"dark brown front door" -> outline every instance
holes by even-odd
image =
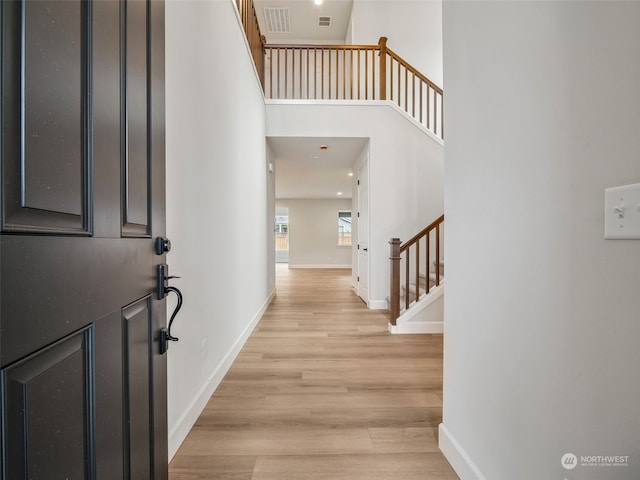
[[[167,479],[166,356],[159,353],[159,330],[166,322],[165,300],[157,300],[155,272],[166,256],[154,253],[153,239],[165,233],[164,154],[164,4],[160,1],[26,1],[1,2],[1,152],[0,341],[2,432],[1,479],[106,479],[158,480]]]

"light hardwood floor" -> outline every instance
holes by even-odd
[[[170,479],[281,480],[297,479],[314,480],[449,480],[458,478],[437,448],[437,427],[441,420],[442,392],[442,335],[390,335],[387,331],[387,317],[384,312],[368,310],[350,288],[351,270],[290,270],[284,265],[277,265],[277,295],[170,465]]]

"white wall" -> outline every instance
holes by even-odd
[[[184,306],[171,332],[181,340],[171,345],[168,353],[169,381],[169,451],[173,455],[265,307],[275,287],[273,226],[274,200],[273,174],[268,173],[265,149],[265,118],[263,98],[231,0],[211,2],[191,1],[168,1],[166,7],[167,196],[167,233],[174,247],[168,257],[171,273],[183,277],[172,282],[185,293]],[[201,359],[201,341],[207,340],[207,358]]]
[[[396,237],[407,240],[443,213],[443,151],[440,141],[435,139],[405,114],[390,102],[351,102],[311,101],[305,102],[267,101],[267,136],[303,137],[316,136],[341,137],[369,137],[369,190],[370,232],[369,245],[370,279],[369,284],[370,306],[377,308],[386,308],[386,298],[389,294],[389,238]]]
[[[443,87],[442,62],[442,1],[435,0],[354,0],[351,22],[347,34],[347,41],[354,44],[378,44],[379,38],[383,36],[388,37],[388,47],[415,67],[439,86]]]
[[[266,278],[268,292],[275,293],[275,236],[274,232],[275,228],[275,215],[276,211],[275,196],[275,178],[276,166],[275,155],[263,137],[266,153],[267,177],[266,181],[267,189],[267,195],[266,202],[260,200],[259,196],[251,197],[257,207],[262,204],[265,208],[266,222],[266,229],[265,233],[267,241],[267,258],[262,261],[267,261]],[[260,165],[257,161],[255,167],[260,174]],[[260,105],[260,109],[264,114],[264,105]],[[261,101],[264,102],[264,96]]]
[[[444,27],[447,137],[445,150],[446,260],[444,407],[442,444],[463,478],[538,480],[542,479],[627,480],[640,478],[640,384],[638,380],[640,325],[640,241],[603,240],[603,188],[640,182],[640,2],[458,2],[444,3]],[[630,467],[578,467],[570,471],[560,465],[564,453],[587,455],[629,455]]]
[[[351,210],[351,198],[343,199],[278,199],[275,204],[279,207],[287,207],[289,211],[289,268],[307,268],[351,267],[351,247],[338,246],[338,210]]]

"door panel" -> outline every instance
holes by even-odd
[[[155,274],[158,263],[166,263],[166,255],[155,255],[152,238],[165,235],[164,118],[164,6],[162,1],[4,1],[0,5],[2,68],[1,206],[0,265],[0,360],[2,395],[0,475],[1,479],[167,479],[166,356],[159,353],[159,331],[166,323],[166,301],[157,300]]]
[[[150,422],[151,414],[150,406],[151,402],[149,385],[152,379],[150,357],[153,347],[150,343],[151,321],[151,297],[148,296],[122,309],[124,337],[125,394],[123,398],[127,399],[125,406],[125,464],[129,463],[129,471],[125,473],[124,479],[152,479],[151,468]]]
[[[24,207],[80,216],[83,211],[82,165],[86,159],[83,150],[83,114],[86,92],[84,86],[87,71],[82,49],[83,45],[83,6],[80,1],[62,1],[58,7],[52,9],[46,2],[24,2],[24,28],[23,32],[24,52],[24,123],[23,128],[24,154],[23,158],[24,178]],[[64,157],[67,162],[49,162],[50,157]]]
[[[120,8],[112,1],[97,1],[92,3],[92,16],[100,21],[92,21],[92,49],[93,55],[91,69],[94,95],[92,97],[92,143],[93,147],[92,164],[93,178],[100,180],[93,183],[93,192],[92,229],[94,237],[108,237],[119,236],[122,228],[122,203],[120,199],[123,195],[121,168],[121,162],[113,163],[114,158],[122,159],[123,138],[125,130],[123,124],[123,102],[121,94],[123,80],[120,65],[122,61],[121,43],[120,39],[122,18]]]
[[[82,49],[90,24],[87,20],[89,7],[78,1],[63,1],[55,8],[51,8],[50,2],[30,1],[26,2],[4,2],[3,51],[3,163],[4,186],[3,191],[3,231],[49,232],[86,234],[89,226],[87,177],[88,167],[88,117],[87,84],[89,76],[86,49]]]
[[[119,309],[95,322],[95,367],[96,371],[95,392],[95,410],[100,413],[96,418],[96,478],[100,479],[119,478],[124,470],[124,430],[123,385],[122,376],[124,369],[124,346],[122,316],[122,310]],[[111,476],[119,473],[118,477]]]
[[[2,374],[3,396],[3,407],[6,418],[5,426],[6,444],[5,450],[6,466],[6,478],[90,478],[93,467],[93,397],[92,387],[94,372],[91,357],[91,329],[87,328],[56,343],[3,370]],[[61,457],[65,459],[64,465],[60,461]]]
[[[124,140],[125,163],[124,188],[125,193],[123,235],[128,236],[149,235],[149,211],[148,207],[150,195],[148,177],[149,167],[148,163],[150,159],[147,140],[148,128],[147,83],[148,79],[147,44],[148,37],[147,20],[147,7],[146,2],[127,2],[126,8],[125,53],[126,88],[124,94],[126,105],[123,111],[125,118],[123,124],[126,129]]]

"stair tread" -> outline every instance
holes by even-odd
[[[423,273],[421,273],[420,272],[419,277],[424,279],[427,276]],[[429,275],[435,277],[435,273],[436,272],[433,271],[429,272]],[[444,274],[441,270],[440,275],[441,278],[444,277]]]

